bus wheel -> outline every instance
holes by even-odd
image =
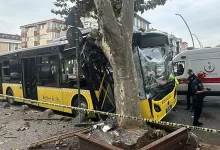
[[[7,100],[9,104],[15,104],[14,98],[8,97],[7,96]],[[10,88],[8,89],[6,94],[9,96],[14,96],[13,93],[12,89]]]
[[[80,122],[86,121],[88,119],[87,116],[87,112],[86,112],[79,110],[74,110],[72,111],[74,116],[77,118],[79,118]],[[80,104],[80,108],[88,109],[88,105],[87,102],[83,96],[81,96],[80,99],[81,103]],[[74,99],[74,103],[73,106],[75,107],[79,107],[78,102],[78,97]]]

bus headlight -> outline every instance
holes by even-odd
[[[154,108],[156,112],[160,112],[161,110],[160,106],[159,106],[155,104],[154,103]]]

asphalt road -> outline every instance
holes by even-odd
[[[200,119],[201,122],[203,122],[203,127],[215,129],[220,129],[220,98],[214,97],[216,98],[206,98],[204,104],[204,106],[201,118]],[[192,115],[193,117],[193,112],[188,111],[190,110],[185,110],[186,106],[186,100],[179,100],[177,106],[176,111],[171,111],[163,120],[165,121],[179,123],[183,124],[192,125],[193,120]],[[218,134],[211,133],[202,131],[194,130],[191,131],[196,134],[203,143],[213,144],[218,145],[220,146],[220,133]]]

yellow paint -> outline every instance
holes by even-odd
[[[108,92],[110,86],[108,84],[107,89],[107,90],[105,94],[104,99],[102,104],[101,109],[103,109],[106,99]]]
[[[104,80],[106,75],[104,74],[103,78],[102,79],[98,93],[98,98],[100,96],[103,86]]]
[[[61,88],[48,87],[44,87],[38,86],[37,88],[38,96],[38,100],[46,102],[58,104],[62,105],[71,106],[73,97],[77,97],[78,91],[77,89]],[[167,114],[166,110],[169,105],[172,105],[172,109],[176,105],[177,101],[177,95],[174,99],[175,88],[171,93],[166,96],[161,100],[158,101],[152,100],[152,111],[153,117],[151,114],[150,108],[148,100],[142,100],[140,101],[141,111],[141,116],[144,118],[149,119],[160,120],[167,115]],[[22,85],[20,84],[14,84],[4,83],[2,84],[3,88],[3,94],[7,95],[6,94],[6,90],[10,87],[12,90],[15,97],[22,97],[23,99],[23,94]],[[87,102],[88,106],[88,109],[93,110],[94,108],[89,90],[80,90],[80,94],[84,97]],[[44,104],[39,104],[40,107],[43,107],[68,113],[72,113],[72,111],[70,108],[66,108],[55,106]],[[160,112],[156,112],[154,108],[154,104],[158,105],[161,109],[161,111]],[[93,113],[89,113],[89,117],[93,117],[95,116]],[[23,100],[15,99],[15,101],[19,102],[23,102]],[[100,88],[98,92],[97,90],[96,92],[97,97],[100,93]],[[103,102],[104,104],[107,95],[106,94],[108,93],[105,93],[105,97]],[[34,105],[39,105],[35,103],[25,102]],[[108,92],[109,87],[108,85],[107,90]],[[103,108],[103,103],[102,106]]]
[[[62,89],[60,88],[46,87],[42,87],[38,86],[37,89],[38,96],[38,100],[46,102],[54,103],[63,105],[61,104],[63,104],[63,99],[62,94],[63,96]],[[55,110],[62,111],[63,111],[63,108],[61,107],[48,105],[46,104],[39,104],[40,107],[43,107]]]
[[[151,115],[150,108],[148,100],[142,100],[140,101],[141,111],[141,116],[144,118],[149,119],[153,119]]]
[[[77,97],[78,93],[78,91],[79,90],[75,89],[62,88],[63,94],[63,105],[70,106],[71,106],[72,100],[73,98]],[[92,110],[94,109],[93,106],[92,101],[89,90],[80,90],[80,94],[84,97],[85,97],[85,101],[86,100],[88,105],[88,109]],[[64,108],[64,110],[63,111],[68,113],[72,113],[72,110],[69,108]],[[77,99],[78,98],[74,99],[77,100]]]
[[[6,83],[2,83],[3,93],[3,94],[7,95],[6,90],[9,88],[11,88],[13,92],[13,96],[18,97],[24,98],[23,97],[23,93],[22,84],[18,84]],[[17,99],[13,99],[18,102],[23,102],[23,100]]]
[[[167,113],[166,110],[170,104],[171,106],[172,104],[172,108],[175,107],[175,106],[177,102],[177,95],[174,99],[175,88],[173,91],[163,98],[163,99],[158,101],[152,100],[152,112],[153,116],[151,116],[151,114],[148,100],[141,100],[141,114],[143,118],[149,119],[158,120],[158,121],[165,117],[169,111]],[[161,111],[160,112],[156,112],[154,108],[154,104],[158,105],[161,109]],[[172,110],[171,108],[170,110]]]
[[[72,99],[76,96],[77,98],[78,90],[76,89],[61,88],[45,87],[39,87],[41,86],[37,87],[38,95],[38,100],[42,101],[47,102],[64,105],[68,106],[72,106]],[[92,110],[94,109],[93,106],[92,101],[89,90],[80,90],[80,94],[86,99],[88,105],[88,109]],[[72,113],[72,110],[69,108],[64,108],[56,106],[53,106],[45,104],[39,104],[40,107],[44,107],[47,108],[64,112],[68,113]],[[97,91],[96,94],[98,93]]]
[[[174,96],[175,88],[171,93],[164,97],[162,100],[158,101],[154,101],[153,99],[152,104],[152,105],[154,120],[160,120],[166,116],[168,112],[166,112],[166,110],[171,104],[173,109],[174,108],[177,102],[177,95],[174,99]],[[160,106],[161,110],[160,112],[156,112],[154,108],[154,104],[158,104],[156,105]]]

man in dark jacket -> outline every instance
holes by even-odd
[[[206,78],[206,76],[203,72],[199,72],[197,75],[197,77],[192,83],[191,89],[192,87],[193,101],[194,117],[193,126],[200,126],[204,124],[198,121],[201,115],[203,106],[203,100],[205,97],[205,93],[211,90],[212,89],[208,88],[204,89],[202,82],[203,82],[204,78]]]
[[[188,84],[187,99],[187,106],[186,110],[194,109],[192,107],[191,109],[191,104],[190,99],[192,95],[192,90],[191,86],[193,81],[198,77],[194,74],[192,69],[189,69],[188,72],[189,75],[188,80]]]

